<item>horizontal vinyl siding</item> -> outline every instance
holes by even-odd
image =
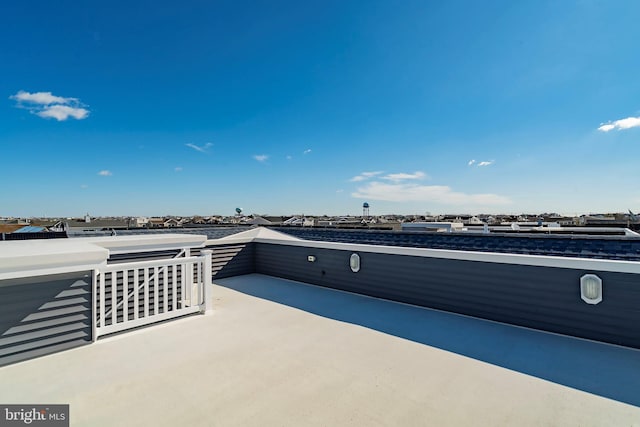
[[[254,264],[254,243],[243,243],[241,244],[215,245],[200,249],[196,248],[190,249],[190,256],[200,256],[202,250],[207,249],[212,250],[212,278],[222,278],[253,273],[255,271]],[[162,251],[125,254],[121,254],[109,257],[109,264],[114,264],[128,262],[151,260],[175,258],[180,251],[174,250],[172,251]]]
[[[87,272],[11,280],[0,281],[0,366],[63,350],[90,343],[92,339],[92,298],[91,287],[92,279],[91,272]]]
[[[207,247],[206,249],[212,250],[212,275],[213,279],[249,274],[255,272],[254,259],[254,243],[245,243],[243,244],[220,245]]]
[[[532,266],[360,252],[361,271],[355,274],[348,268],[351,251],[258,243],[255,248],[256,272],[367,295],[548,331],[640,348],[640,276],[633,274]],[[585,273],[595,273],[603,279],[603,301],[597,305],[586,304],[580,299],[579,279]],[[315,255],[316,262],[307,262],[307,255]]]
[[[162,259],[169,259],[177,257],[181,250],[165,250],[163,251],[150,251],[135,253],[111,254],[108,260],[108,264],[126,263],[130,262],[143,261],[155,260]]]

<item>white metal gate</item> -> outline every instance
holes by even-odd
[[[210,311],[212,302],[208,291],[211,285],[211,250],[203,250],[199,256],[115,264],[102,267],[96,271],[94,284],[95,324],[94,339],[102,335],[113,333],[193,313]]]

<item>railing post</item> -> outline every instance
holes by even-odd
[[[213,313],[212,276],[212,253],[213,251],[209,249],[201,250],[201,255],[204,259],[203,266],[203,302],[201,308],[201,313],[208,315]]]
[[[98,312],[97,301],[99,289],[98,288],[98,279],[99,271],[97,268],[92,271],[92,285],[91,289],[92,295],[92,302],[91,300],[92,307],[91,314],[92,312],[92,317],[91,321],[92,325],[92,342],[96,342],[98,337],[98,324],[97,326],[98,318]]]

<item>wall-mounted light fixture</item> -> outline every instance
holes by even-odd
[[[350,257],[349,264],[352,272],[357,273],[360,269],[360,257],[357,253],[353,253]]]
[[[602,300],[602,281],[597,275],[591,274],[584,274],[580,279],[580,286],[581,296],[582,300],[588,304],[592,304],[594,305],[600,303]]]
[[[316,257],[312,255],[309,255],[307,258],[308,262],[314,262],[316,261]]]

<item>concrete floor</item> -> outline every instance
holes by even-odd
[[[380,425],[461,426],[640,426],[640,407],[573,388],[410,339],[368,326],[284,304],[276,297],[295,288],[300,301],[362,311],[377,320],[386,306],[395,311],[383,315],[413,316],[415,327],[421,315],[449,317],[453,315],[332,291],[260,275],[252,275],[220,280],[214,288],[216,314],[209,316],[194,316],[101,340],[92,345],[0,368],[0,403],[70,403],[71,426],[376,426]],[[629,374],[639,374],[640,351],[620,349],[627,363],[639,363]],[[500,332],[506,326],[464,318]],[[509,327],[514,334],[530,334],[527,330]],[[268,289],[268,298],[251,295]]]

